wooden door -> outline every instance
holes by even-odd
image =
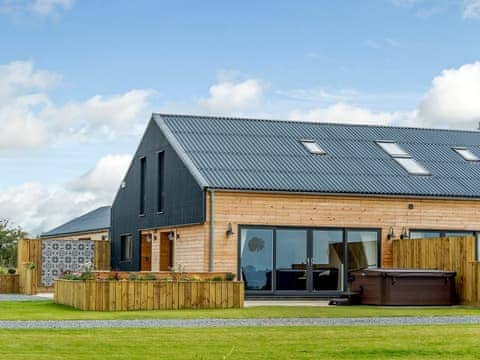
[[[150,234],[142,234],[141,237],[141,266],[140,270],[143,271],[151,271],[151,267],[152,247],[152,243]]]
[[[172,241],[168,238],[169,233],[164,232],[166,233],[161,233],[160,238],[160,271],[169,271],[173,265],[173,252]]]

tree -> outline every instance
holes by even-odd
[[[0,267],[17,267],[17,249],[18,241],[26,236],[26,233],[19,227],[14,227],[10,225],[8,220],[0,220]]]

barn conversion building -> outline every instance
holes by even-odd
[[[112,268],[120,270],[164,271],[180,265],[187,271],[230,271],[245,281],[247,295],[280,295],[327,296],[347,289],[348,270],[359,269],[392,266],[392,240],[400,238],[476,235],[480,228],[480,132],[411,128],[175,115],[153,114],[113,204],[111,215]]]

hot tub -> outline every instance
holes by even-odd
[[[351,276],[350,281],[351,291],[360,293],[361,303],[371,305],[453,305],[455,302],[455,272],[434,270],[404,269],[365,269],[350,273]]]

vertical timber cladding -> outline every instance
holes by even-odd
[[[151,120],[134,156],[130,167],[112,205],[112,235],[111,239],[112,247],[112,269],[135,271],[140,269],[140,254],[141,250],[140,231],[145,230],[175,227],[186,225],[201,224],[205,222],[204,203],[204,192],[185,166],[158,127],[155,121]],[[132,259],[124,261],[120,259],[121,251],[120,236],[124,234],[131,234],[133,238],[133,254]],[[140,215],[140,157],[145,157],[146,161],[145,206],[145,215]],[[164,192],[163,201],[163,211],[158,211],[158,172],[159,152],[163,151],[164,179],[163,188]]]
[[[392,251],[392,240],[387,239],[388,230],[392,227],[397,239],[401,233],[403,228],[410,229],[480,230],[480,200],[433,199],[382,197],[360,197],[283,194],[226,192],[216,191],[215,206],[215,227],[214,270],[237,273],[238,225],[261,225],[327,227],[381,228],[382,248],[381,264],[384,268],[393,266]],[[226,231],[230,222],[235,234],[227,237]],[[208,235],[204,241],[208,252]],[[409,209],[409,204],[413,204],[413,209]]]

